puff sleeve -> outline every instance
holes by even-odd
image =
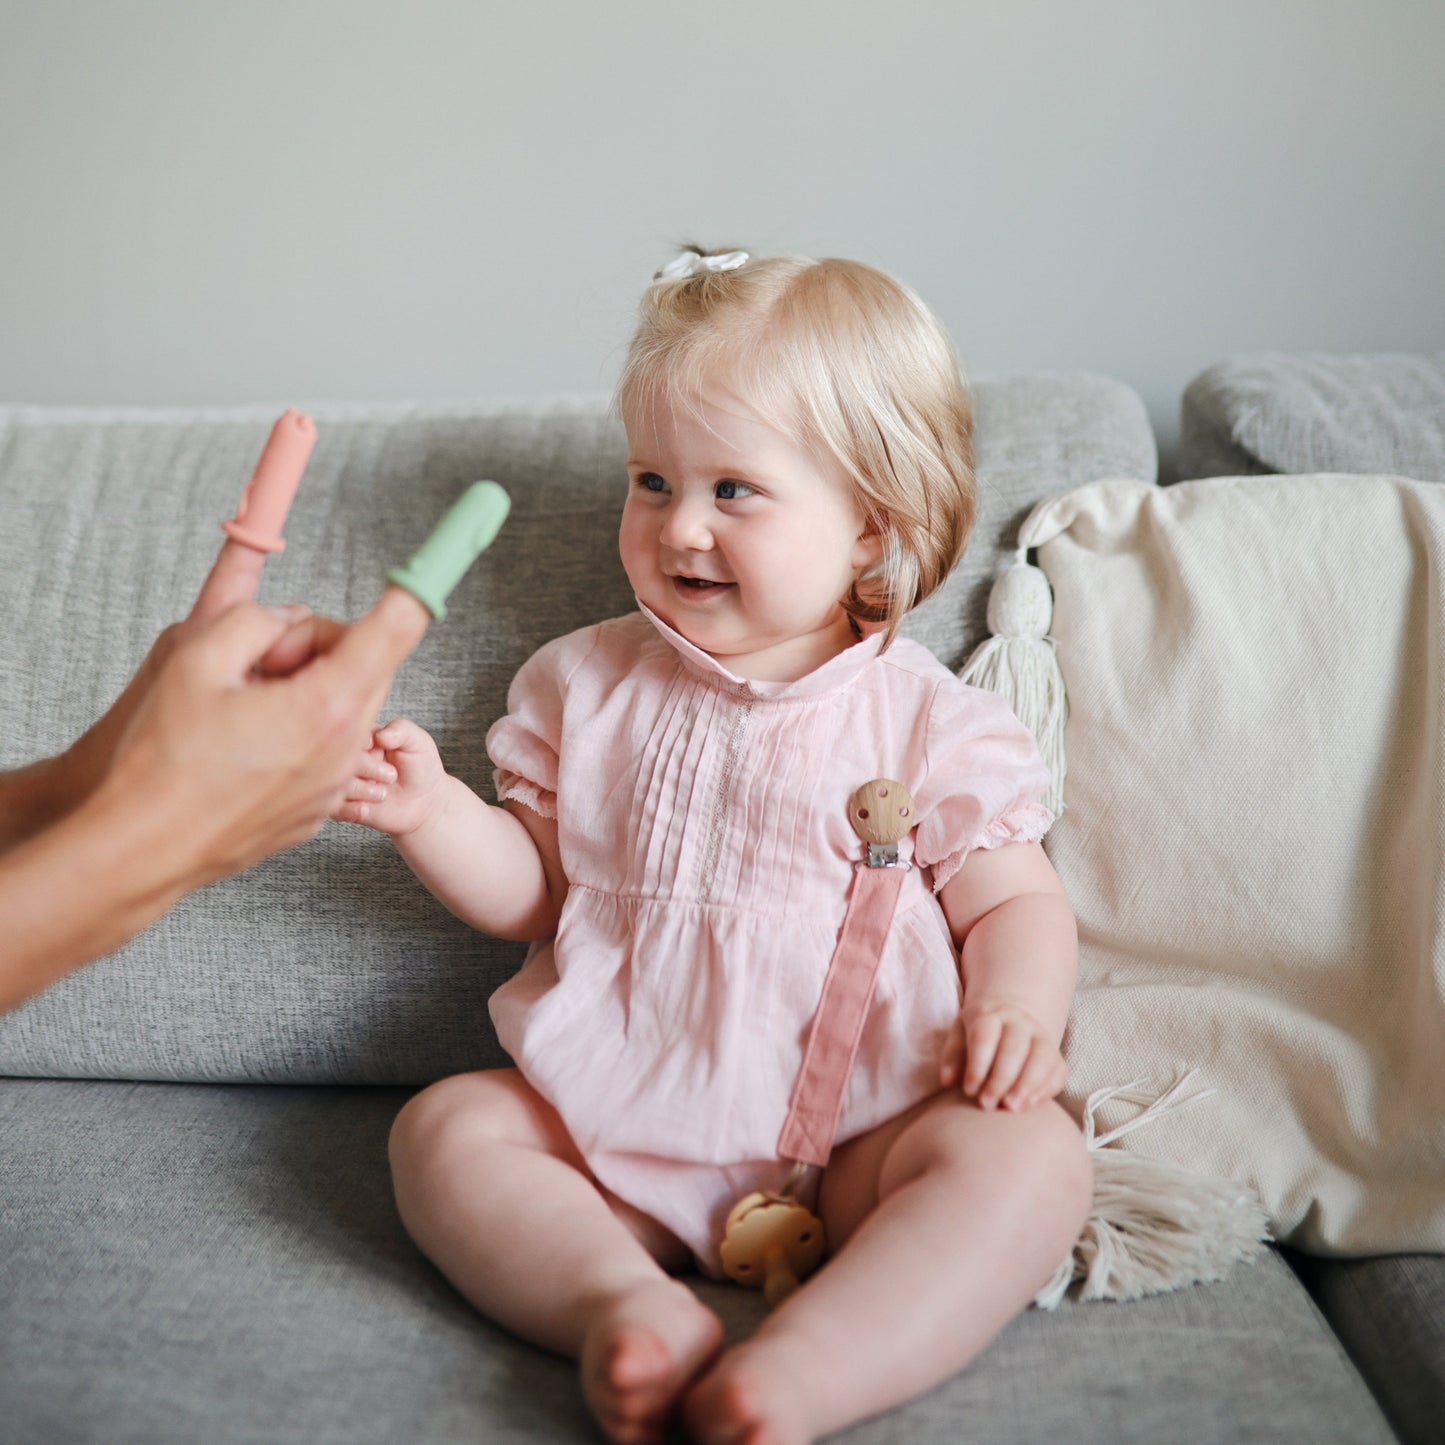
[[[935,893],[953,877],[971,851],[1043,838],[1054,816],[1041,802],[1051,779],[1033,738],[1001,697],[950,677],[933,696],[926,736],[926,781],[914,794],[920,820],[915,835],[914,860],[931,869]]]
[[[557,819],[557,794],[565,701],[569,678],[591,650],[597,629],[591,628],[553,640],[538,650],[517,672],[508,690],[508,712],[493,724],[486,737],[487,752],[493,764],[493,782],[498,802],[517,801],[545,818]]]

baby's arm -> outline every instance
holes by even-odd
[[[407,863],[438,900],[463,921],[496,937],[528,941],[552,935],[566,894],[555,822],[520,806],[493,807],[444,769],[433,739],[415,723],[400,718],[377,731],[337,817],[390,833]]]
[[[1029,1108],[1055,1096],[1063,1087],[1067,1072],[1059,1048],[1068,1016],[1077,968],[1077,927],[1061,883],[1039,843],[1019,843],[971,853],[958,873],[941,889],[940,899],[961,959],[964,993],[962,1009],[945,1052],[941,1078],[946,1086],[956,1082],[983,1107]]]

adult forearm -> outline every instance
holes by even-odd
[[[73,804],[72,792],[61,759],[50,758],[13,771],[0,773],[0,854],[26,840],[54,822]]]
[[[16,846],[0,859],[0,917],[5,921],[0,943],[0,1011],[8,1010],[72,970],[114,951],[167,909],[197,881],[188,876],[182,831],[170,810],[103,789],[57,823]]]
[[[165,658],[174,650],[178,629],[171,627],[162,632],[138,670],[111,707],[62,753],[11,772],[0,772],[0,853],[49,827],[91,795],[109,772],[118,743]]]
[[[1023,1008],[1058,1039],[1062,1037],[1068,1017],[1077,971],[1077,927],[1071,907],[1061,892],[1021,894],[1003,902],[977,921],[968,933],[962,951],[965,1009],[985,1006],[992,1001],[1007,1000]]]

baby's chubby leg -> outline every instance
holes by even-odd
[[[593,1180],[559,1116],[513,1069],[458,1075],[426,1089],[407,1104],[393,1126],[389,1150],[400,1217],[416,1242],[468,1300],[489,1317],[538,1345],[579,1360],[588,1404],[611,1439],[623,1443],[660,1441],[666,1421],[687,1384],[717,1352],[723,1335],[719,1321],[684,1285],[668,1276],[663,1265],[684,1266],[690,1257],[680,1243],[653,1221],[610,1200]]]
[[[819,1206],[834,1253],[822,1270],[771,1314],[751,1340],[728,1352],[689,1393],[684,1410],[696,1440],[757,1445],[798,1445],[925,1393],[971,1361],[1044,1285],[1076,1240],[1091,1201],[1092,1171],[1080,1131],[1053,1102],[1024,1112],[985,1111],[951,1090],[837,1149],[822,1184]]]

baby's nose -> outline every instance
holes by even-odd
[[[708,550],[713,546],[713,537],[707,511],[704,507],[682,501],[669,508],[664,518],[660,540],[665,547],[678,552],[692,552]]]

